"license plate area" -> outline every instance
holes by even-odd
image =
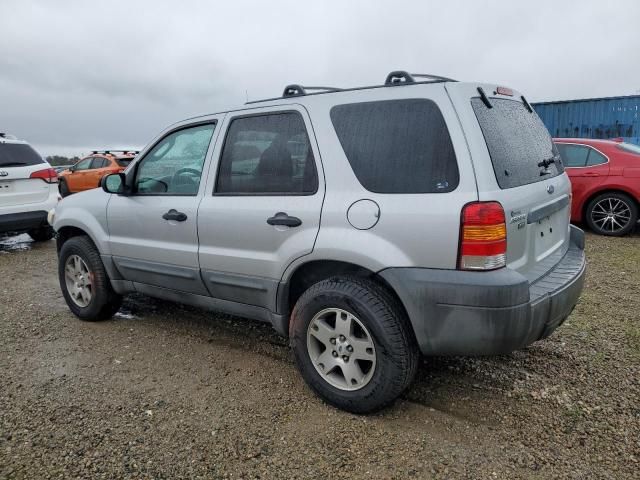
[[[547,256],[557,249],[563,242],[565,235],[562,226],[562,216],[559,211],[549,216],[544,217],[534,224],[535,238],[535,252],[536,260],[539,261]]]

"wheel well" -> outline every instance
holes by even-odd
[[[324,260],[319,260],[306,263],[298,267],[287,282],[285,290],[278,303],[281,312],[288,317],[299,297],[310,287],[314,284],[331,277],[339,275],[345,275],[356,276],[369,279],[375,282],[387,290],[397,301],[406,315],[406,311],[400,299],[394,290],[383,278],[367,268],[358,265],[340,261]]]
[[[68,240],[73,237],[80,236],[86,236],[90,238],[88,234],[80,228],[70,226],[66,226],[58,230],[56,237],[57,246],[58,252],[63,244]]]
[[[620,194],[624,195],[630,198],[637,208],[640,209],[640,204],[636,198],[632,195],[623,190],[613,189],[607,189],[605,190],[597,191],[588,197],[583,204],[582,212],[582,220],[586,223],[587,215],[587,209],[592,200],[598,196],[605,194],[611,193]]]

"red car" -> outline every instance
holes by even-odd
[[[585,222],[596,233],[612,236],[622,236],[633,230],[637,223],[640,203],[640,146],[613,140],[556,138],[554,141],[558,149],[567,173],[571,180],[573,196],[571,218],[571,222]]]

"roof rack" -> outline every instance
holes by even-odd
[[[409,73],[405,71],[393,71],[387,75],[384,85],[379,85],[349,88],[345,88],[313,86],[304,86],[297,84],[292,84],[286,86],[281,97],[277,97],[258,100],[249,101],[244,104],[251,104],[291,97],[323,94],[335,92],[349,91],[405,85],[421,83],[456,82],[456,80],[446,77],[431,74],[413,73]],[[419,79],[427,79],[426,81]]]
[[[93,149],[92,154],[110,154],[115,152],[119,153],[136,155],[140,153],[138,150],[129,149],[127,150],[109,149],[111,150],[94,150]]]
[[[341,88],[333,87],[311,86],[304,86],[297,84],[292,84],[285,87],[282,97],[284,98],[294,96],[307,95],[311,90],[318,91],[317,93],[326,92],[330,92],[341,91]]]
[[[394,86],[398,85],[416,83],[416,78],[425,78],[435,82],[444,82],[451,81],[455,82],[456,80],[446,77],[431,74],[409,73],[405,71],[393,71],[388,74],[385,81],[385,86]]]

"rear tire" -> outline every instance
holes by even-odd
[[[636,225],[638,218],[638,208],[633,199],[624,193],[611,192],[599,195],[590,201],[586,210],[586,221],[588,225],[595,233],[608,236],[623,236],[631,232]]]
[[[122,297],[114,292],[105,270],[98,251],[92,241],[87,236],[76,236],[66,241],[62,246],[59,253],[58,273],[61,290],[69,308],[80,319],[88,321],[98,321],[111,318],[120,308],[122,301]]]
[[[375,412],[391,404],[411,383],[415,375],[419,358],[418,347],[403,309],[387,290],[370,280],[356,277],[334,277],[312,285],[297,301],[292,314],[290,328],[290,340],[298,367],[303,377],[312,390],[331,405],[350,412],[360,414]],[[318,339],[326,334],[324,342]]]
[[[52,227],[41,227],[41,228],[29,230],[27,233],[35,242],[42,242],[51,240],[55,236],[55,232]]]
[[[60,194],[63,198],[69,196],[71,193],[66,182],[67,181],[61,180],[59,182],[59,192]]]

